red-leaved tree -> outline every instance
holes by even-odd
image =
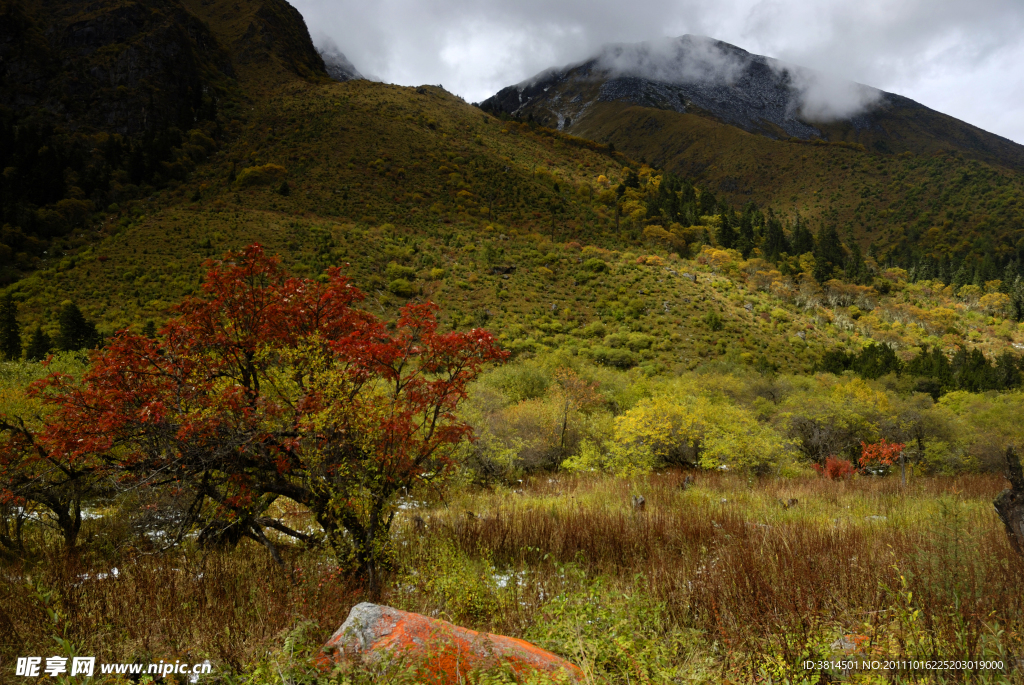
[[[859,460],[859,464],[863,468],[879,466],[889,466],[897,463],[905,447],[905,443],[890,443],[883,438],[878,442],[869,444],[861,441],[862,455]]]
[[[212,266],[200,296],[183,301],[156,341],[124,330],[93,356],[90,368],[80,381],[55,373],[33,388],[49,409],[44,427],[33,435],[32,447],[68,461],[96,464],[123,483],[174,486],[190,496],[175,539],[198,524],[202,541],[230,544],[249,536],[279,554],[265,532],[267,528],[307,541],[313,537],[267,515],[269,507],[282,496],[311,510],[338,556],[349,559],[367,576],[371,590],[376,591],[399,494],[441,476],[449,469],[455,446],[471,431],[454,413],[468,386],[486,364],[507,357],[487,331],[439,333],[433,304],[409,304],[391,326],[354,307],[364,296],[335,268],[321,281],[290,277],[256,244]]]

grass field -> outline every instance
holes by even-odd
[[[1003,660],[1006,671],[890,675],[882,671],[851,676],[851,682],[1021,682],[1018,672],[1024,625],[1024,563],[1013,554],[990,502],[1005,484],[997,476],[921,477],[902,487],[897,478],[747,480],[728,473],[702,473],[684,490],[682,472],[666,472],[631,481],[601,476],[543,476],[524,483],[521,489],[458,489],[425,501],[408,500],[396,537],[390,582],[381,603],[441,618],[476,629],[523,637],[579,663],[590,683],[829,682],[842,672],[802,669],[802,661],[842,657],[844,641],[871,658]],[[0,594],[0,662],[61,647],[108,661],[212,660],[216,682],[414,682],[416,678],[394,665],[390,671],[355,669],[322,675],[308,659],[364,595],[322,551],[289,548],[285,570],[277,567],[263,549],[244,545],[232,553],[183,548],[163,553],[128,534],[118,511],[110,508],[87,521],[85,551],[70,559],[46,552],[28,562],[6,563]],[[505,682],[500,674],[480,674],[477,683]],[[643,512],[630,505],[633,494],[646,498]],[[303,513],[295,510],[288,518],[302,526]]]

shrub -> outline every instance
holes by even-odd
[[[601,346],[596,346],[590,350],[594,360],[601,364],[621,368],[629,368],[636,365],[636,358],[634,354],[628,350],[622,349],[617,349]]]
[[[615,349],[626,347],[629,338],[624,334],[620,333],[614,333],[605,336],[603,343],[609,347]]]
[[[818,474],[830,480],[841,480],[850,477],[854,474],[856,469],[850,461],[833,456],[829,456],[826,460],[824,467],[818,464],[814,464],[813,467]]]
[[[392,261],[387,266],[385,270],[385,274],[388,281],[393,281],[399,279],[404,279],[408,281],[416,280],[416,272],[414,268],[404,266]]]
[[[703,317],[703,322],[707,325],[710,330],[716,332],[721,331],[724,326],[722,318],[716,310],[712,309]]]
[[[258,185],[265,185],[273,182],[283,177],[286,173],[285,167],[275,164],[270,163],[260,166],[250,167],[242,170],[238,175],[235,182],[236,186],[241,187],[246,187]]]
[[[626,340],[626,346],[634,352],[650,348],[656,339],[652,336],[641,333],[631,333]]]
[[[662,257],[655,255],[643,255],[636,259],[636,264],[658,267],[664,266],[664,260]],[[646,234],[646,228],[645,230],[645,236]]]
[[[414,293],[413,285],[406,279],[402,278],[398,278],[391,281],[388,285],[388,291],[397,296],[405,298],[411,297]]]
[[[594,273],[607,272],[609,268],[607,263],[603,260],[595,257],[586,260],[583,264],[583,269]]]

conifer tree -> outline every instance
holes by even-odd
[[[718,203],[713,193],[709,190],[702,191],[698,200],[698,212],[699,216],[704,216],[713,214]]]
[[[94,347],[98,341],[98,337],[94,322],[87,321],[81,311],[75,303],[69,301],[65,304],[60,313],[59,320],[59,331],[55,343],[58,350],[65,351],[71,351]]]
[[[952,278],[951,285],[957,290],[964,285],[968,283],[970,279],[970,275],[965,261],[961,263],[954,273]]]
[[[820,229],[814,253],[815,265],[813,276],[820,283],[830,279],[836,267],[844,263],[845,259],[845,253],[837,231],[833,226],[827,226]]]
[[[846,262],[846,274],[848,280],[858,283],[864,283],[869,281],[869,275],[859,245],[856,241],[851,239],[850,254]]]
[[[17,319],[17,306],[11,293],[7,293],[0,300],[0,353],[5,360],[15,360],[21,358],[22,346],[20,331],[20,325]]]
[[[791,241],[794,256],[809,253],[813,253],[815,248],[815,241],[813,236],[809,230],[805,227],[799,215],[797,215],[796,222],[793,229]]]
[[[769,207],[766,223],[766,231],[762,247],[762,251],[767,257],[773,261],[779,259],[781,254],[790,252],[790,248],[783,229],[782,224],[774,214],[774,213]]]
[[[735,246],[737,239],[737,235],[733,227],[728,212],[723,211],[720,215],[721,222],[716,237],[720,246],[725,249],[729,249]]]
[[[26,359],[33,361],[38,361],[44,359],[51,352],[52,344],[50,338],[43,330],[41,326],[37,326],[33,332],[28,344],[26,351]]]
[[[739,220],[739,228],[736,246],[745,259],[749,258],[752,251],[755,245],[755,238],[753,222],[753,216],[751,208],[749,206]]]

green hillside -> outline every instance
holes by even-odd
[[[751,201],[789,217],[798,213],[815,225],[832,224],[880,257],[910,268],[923,257],[991,257],[1002,263],[1021,259],[1024,249],[1024,177],[1021,173],[978,160],[952,149],[923,153],[884,154],[855,144],[774,140],[699,116],[617,103],[598,103],[568,129],[574,134],[609,143],[631,156],[686,176],[739,206]]]
[[[100,133],[74,139],[109,177],[108,198],[80,199],[79,221],[34,244],[39,256],[11,251],[9,276],[25,330],[38,326],[55,336],[60,309],[74,300],[103,333],[165,320],[170,305],[197,288],[207,259],[258,240],[300,273],[312,275],[339,263],[370,296],[369,307],[390,316],[406,301],[431,298],[441,304],[448,327],[488,326],[517,354],[560,348],[605,364],[654,371],[683,370],[720,357],[746,365],[765,358],[788,370],[809,370],[831,346],[856,350],[873,340],[892,344],[907,360],[927,346],[973,345],[991,356],[1015,348],[1024,294],[1017,284],[1024,244],[1020,176],[955,153],[926,156],[881,154],[846,143],[776,141],[693,115],[605,102],[571,125],[578,138],[535,125],[500,120],[435,87],[406,88],[361,81],[334,83],[327,79],[298,16],[288,4],[247,2],[240,12],[219,1],[190,7],[208,37],[198,42],[222,62],[217,103],[196,129],[171,126],[147,137]],[[114,141],[132,158],[155,164],[134,183],[105,159]],[[105,14],[79,15],[65,8],[62,26],[107,25]],[[173,18],[151,12],[142,28],[156,32]],[[163,135],[167,161],[146,152]],[[95,51],[94,59],[128,49],[117,43]],[[117,200],[102,213],[86,211],[107,199]],[[155,42],[144,30],[132,39],[144,46]],[[21,5],[9,5],[8,12],[30,21]],[[100,5],[114,15],[136,6]],[[36,221],[59,204],[30,211]]]
[[[355,82],[325,85],[294,84],[288,93],[269,100],[251,113],[245,131],[197,171],[189,183],[162,192],[103,224],[106,238],[13,286],[27,322],[54,326],[62,301],[72,298],[107,331],[165,317],[167,306],[197,287],[204,260],[256,240],[285,255],[291,268],[311,275],[332,264],[349,264],[346,269],[371,296],[370,307],[390,313],[411,297],[439,300],[451,326],[485,325],[500,332],[511,347],[522,351],[567,345],[588,349],[615,364],[695,365],[702,356],[723,354],[728,343],[741,339],[744,351],[769,351],[792,364],[806,367],[816,357],[803,342],[794,348],[787,336],[755,342],[753,334],[767,324],[743,309],[732,282],[643,241],[615,228],[610,211],[580,189],[596,186],[601,175],[622,176],[622,160],[565,137],[500,122],[436,88],[415,89]],[[714,308],[724,319],[719,331],[699,321]],[[638,264],[638,256],[658,253],[659,266]],[[812,332],[809,344],[820,350],[819,336]],[[695,283],[684,276],[687,270],[700,274]],[[790,334],[807,326],[798,321]]]

